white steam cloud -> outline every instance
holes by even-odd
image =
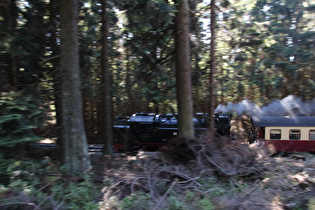
[[[247,99],[244,100],[239,103],[235,104],[230,103],[230,102],[226,105],[220,105],[215,109],[215,113],[235,113],[238,115],[244,115],[251,116],[255,115],[276,116],[284,116],[288,115],[293,116],[315,116],[315,99],[309,101],[303,102],[300,98],[290,95],[281,100],[273,100],[268,106],[261,107],[252,102]]]

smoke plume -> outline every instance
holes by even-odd
[[[315,116],[315,99],[308,101],[304,102],[298,97],[290,95],[280,100],[273,100],[266,106],[261,107],[252,102],[247,99],[244,100],[239,103],[235,104],[230,103],[230,102],[226,105],[220,105],[215,109],[215,113],[232,113],[238,115],[244,115],[251,116],[255,115],[266,116],[288,116],[286,115],[295,116]]]

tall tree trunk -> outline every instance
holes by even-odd
[[[177,11],[175,21],[175,45],[176,53],[175,51],[176,63],[176,72],[177,86],[178,120],[178,124],[179,136],[187,138],[194,138],[193,115],[193,108],[191,76],[190,52],[189,31],[189,23],[188,0],[177,0]]]
[[[53,77],[54,97],[54,101],[56,116],[56,121],[57,143],[57,147],[58,145],[60,151],[60,155],[63,155],[62,148],[63,150],[63,143],[61,135],[62,118],[61,103],[61,85],[60,80],[61,82],[60,67],[60,61],[59,52],[57,44],[57,19],[56,21],[57,13],[57,0],[51,0],[50,3],[50,16],[51,38],[51,45],[52,55],[54,58],[52,62],[53,66]],[[62,156],[61,159],[63,159]]]
[[[101,90],[102,98],[102,106],[101,110],[102,116],[100,116],[102,122],[100,127],[101,137],[104,143],[104,154],[108,155],[112,153],[112,127],[111,104],[111,99],[112,101],[111,92],[111,84],[110,73],[108,63],[108,56],[107,49],[108,51],[107,36],[107,25],[106,14],[107,0],[102,0],[102,56],[101,60],[102,66],[101,65],[102,73],[102,92]]]
[[[132,88],[133,90],[131,79],[131,63],[132,63],[131,59],[132,59],[130,55],[129,54],[129,50],[127,47],[127,51],[126,53],[127,57],[126,72],[126,80],[125,78],[126,86],[126,90],[128,99],[127,104],[126,110],[125,108],[124,111],[124,115],[132,113],[131,107],[133,106],[134,102],[134,98]]]
[[[82,110],[82,99],[80,73],[79,60],[78,37],[77,17],[78,5],[77,0],[69,0],[65,1],[60,1],[61,20],[61,57],[62,79],[62,135],[64,143],[64,163],[69,173],[78,173],[89,168],[90,164],[87,141],[84,125]]]
[[[215,51],[215,41],[216,37],[215,32],[216,16],[215,11],[215,0],[211,0],[210,6],[211,8],[211,23],[210,27],[211,35],[211,41],[210,46],[211,44],[210,55],[210,90],[209,88],[210,96],[210,110],[209,114],[210,120],[210,137],[213,137],[215,132],[214,129],[215,127],[213,117],[215,106],[214,84],[214,76],[216,72],[216,67],[215,60],[216,62]]]
[[[14,34],[17,26],[18,10],[16,0],[6,0],[2,2],[1,1],[0,6],[1,6],[0,13],[2,13],[4,18],[3,25],[3,32],[4,36],[14,37]],[[10,52],[8,52],[6,56],[7,56],[6,61],[7,59],[7,67],[6,78],[9,82],[9,85],[15,89],[18,85],[19,68],[19,64],[17,56]],[[8,82],[6,80],[5,83],[1,83],[1,85],[3,85]]]

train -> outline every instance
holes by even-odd
[[[158,148],[167,145],[169,141],[178,135],[178,114],[167,114],[145,113],[136,113],[126,118],[116,117],[114,121],[113,130],[113,143],[115,151],[143,148]],[[230,121],[232,116],[230,114],[218,113],[213,116],[212,120],[215,122],[215,129],[218,134],[229,136],[231,127]],[[193,122],[196,138],[206,132],[209,128],[209,122],[210,118],[208,113],[196,113],[193,118]]]
[[[252,127],[249,138],[249,143],[255,143],[262,147],[267,147],[271,148],[276,152],[315,152],[315,116],[253,116],[251,119],[252,123]]]

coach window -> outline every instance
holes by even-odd
[[[281,130],[279,129],[271,129],[270,132],[270,139],[278,140],[281,139]]]
[[[289,138],[291,140],[300,140],[300,130],[290,130],[289,133],[290,131]]]
[[[315,140],[315,130],[310,130],[309,133],[309,140]]]

